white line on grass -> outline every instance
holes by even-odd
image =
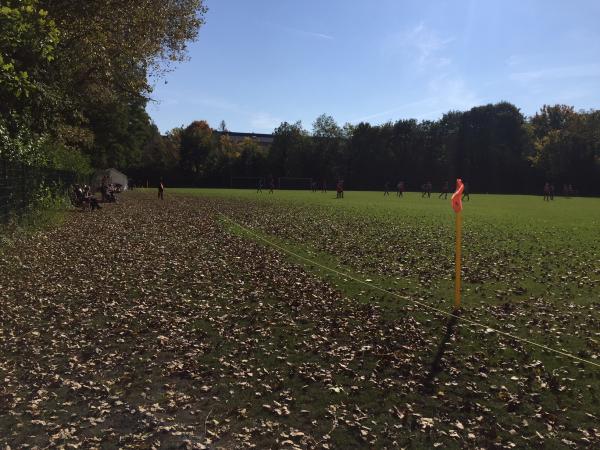
[[[286,253],[306,262],[319,267],[325,270],[347,278],[376,290],[401,299],[409,301],[431,311],[434,311],[449,317],[458,317],[454,314],[437,308],[409,297],[400,295],[378,286],[370,282],[363,281],[348,274],[321,264],[315,261],[298,254],[275,243],[258,234],[251,229],[244,226],[238,223],[223,213],[218,213],[224,218],[231,223],[258,239]],[[551,352],[600,368],[600,364],[586,359],[581,358],[575,355],[561,351],[509,333],[502,331],[481,323],[464,317],[459,317],[462,321],[484,329],[488,332],[493,332],[542,349]]]

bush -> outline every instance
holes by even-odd
[[[89,156],[76,149],[68,148],[63,145],[50,142],[46,142],[43,146],[44,147],[43,151],[46,156],[46,166],[50,168],[63,171],[72,172],[80,176],[90,176],[93,170]]]

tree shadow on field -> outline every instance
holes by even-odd
[[[425,378],[423,385],[423,389],[425,393],[430,394],[434,392],[435,386],[434,380],[442,370],[441,361],[449,345],[448,345],[455,331],[459,319],[458,315],[454,314],[447,320],[445,333],[440,342],[429,370]]]

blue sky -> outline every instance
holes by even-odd
[[[230,131],[271,132],[280,122],[301,120],[306,129],[310,129],[315,118],[323,112],[332,115],[338,123],[367,121],[373,124],[406,118],[436,119],[449,110],[465,110],[477,105],[507,100],[519,107],[524,114],[531,115],[544,104],[565,103],[580,109],[599,109],[600,102],[600,0],[467,0],[423,1],[379,0],[370,2],[350,0],[293,1],[289,0],[206,0],[209,11],[198,38],[189,48],[189,61],[178,65],[162,79],[157,80],[148,111],[162,132],[203,118],[216,128],[223,119]]]

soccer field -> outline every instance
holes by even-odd
[[[274,238],[293,251],[308,252],[315,260],[340,265],[351,271],[378,276],[381,282],[389,283],[391,277],[400,284],[412,287],[412,293],[423,295],[435,291],[440,296],[450,296],[454,264],[454,237],[455,215],[450,206],[450,194],[445,201],[434,194],[429,198],[422,198],[421,194],[410,192],[399,198],[393,191],[388,197],[379,192],[345,192],[345,199],[336,199],[335,192],[282,191],[257,193],[253,190],[173,189],[173,193],[207,196],[221,198],[235,205],[232,218],[269,238]],[[546,203],[541,196],[474,195],[463,202],[463,253],[464,303],[479,302],[483,300],[524,302],[541,296],[560,308],[570,303],[589,304],[600,299],[600,198],[558,198]]]
[[[258,193],[254,190],[174,189],[172,193],[216,197],[225,201],[223,213],[238,223],[292,251],[322,264],[367,277],[387,286],[396,286],[404,292],[449,306],[453,290],[455,213],[450,206],[450,194],[445,201],[434,194],[424,199],[420,193],[409,192],[398,198],[393,191],[388,197],[379,192],[346,192],[344,199],[336,199],[336,192],[280,191]],[[463,303],[474,307],[543,302],[559,310],[573,309],[572,305],[591,306],[600,301],[600,198],[557,198],[547,203],[539,196],[475,195],[463,202]]]
[[[392,192],[388,198],[381,192],[345,192],[345,199],[335,199],[335,192],[277,191],[273,194],[251,190],[201,190],[171,190],[176,194],[204,196],[218,198],[221,212],[245,229],[226,221],[232,231],[267,246],[262,237],[294,254],[288,257],[307,267],[357,301],[382,305],[386,314],[395,315],[399,309],[408,309],[413,316],[437,329],[440,337],[444,334],[444,315],[431,314],[412,300],[449,312],[452,308],[454,263],[454,215],[449,201],[410,192],[399,198]],[[463,271],[463,317],[552,349],[598,363],[600,359],[600,198],[558,198],[545,203],[541,196],[474,195],[464,202]],[[566,356],[519,342],[523,352],[541,359],[552,376],[586,390],[588,376],[598,380],[598,368],[570,359]],[[481,334],[493,334],[490,329],[478,330],[471,326],[471,332],[456,351],[464,357],[482,350]],[[388,295],[351,279],[365,280],[400,296]],[[510,345],[497,355],[501,359],[513,357]],[[504,386],[511,383],[509,373],[505,372],[497,381]],[[579,376],[559,376],[562,370],[579,372]],[[346,277],[327,268],[351,275]]]
[[[448,383],[459,383],[468,395],[467,385],[492,375],[497,384],[488,385],[506,405],[497,411],[498,415],[518,416],[528,388],[535,404],[529,411],[549,409],[556,413],[566,405],[564,398],[578,398],[582,403],[569,412],[585,421],[599,412],[596,394],[598,388],[600,353],[600,198],[558,198],[545,203],[541,196],[474,195],[463,203],[463,325],[460,332],[454,329],[455,322],[442,312],[452,311],[454,264],[454,215],[449,199],[423,198],[420,193],[405,193],[401,199],[392,192],[389,197],[380,192],[345,192],[345,199],[335,199],[335,192],[277,191],[273,194],[251,190],[201,190],[173,190],[174,193],[218,198],[221,211],[228,219],[224,222],[231,231],[266,246],[276,245],[289,251],[288,257],[334,285],[355,301],[378,306],[390,318],[407,313],[439,337],[438,350],[434,360],[449,358],[457,367],[447,367],[435,376]],[[506,339],[499,344],[494,329],[523,340]],[[567,385],[574,390],[568,395],[563,394]],[[422,305],[438,309],[441,313],[432,312]],[[454,377],[451,369],[464,375]],[[483,328],[464,322],[474,321]],[[459,360],[470,361],[465,367]],[[488,352],[488,358],[478,358]]]
[[[82,447],[245,448],[596,448],[600,443],[598,395],[600,388],[600,322],[597,199],[560,199],[545,204],[541,198],[474,195],[464,206],[464,308],[459,316],[452,315],[454,260],[454,215],[447,200],[425,199],[411,192],[401,199],[372,192],[349,192],[339,201],[333,193],[281,192],[257,194],[252,191],[168,189],[163,202],[153,192],[135,191],[95,212],[69,211],[61,224],[20,239],[0,254],[0,296],[4,312],[0,319],[0,423],[0,445],[54,447],[70,445]],[[94,239],[80,230],[94,229]],[[90,276],[79,275],[94,266]]]

